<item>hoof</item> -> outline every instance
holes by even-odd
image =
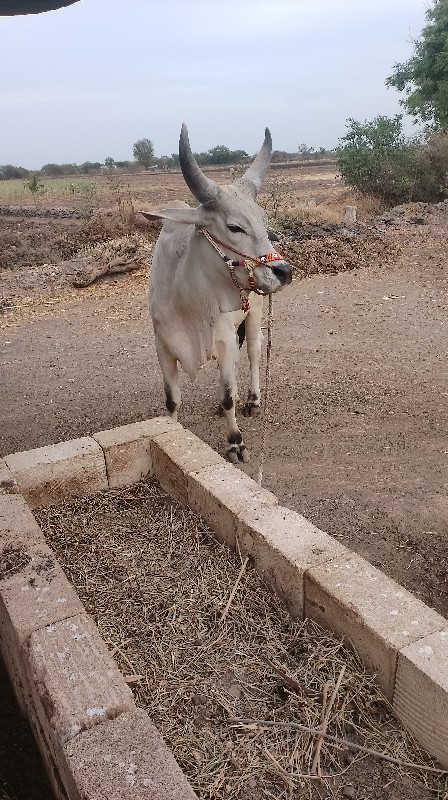
[[[238,458],[237,447],[233,446],[226,451],[226,456],[229,462],[233,464],[237,464],[238,462]]]
[[[246,464],[250,459],[249,452],[244,444],[238,445],[231,445],[226,452],[226,456],[230,463],[236,464],[240,461]]]
[[[243,415],[246,417],[252,416],[253,417],[257,417],[260,413],[261,410],[260,405],[255,405],[253,401],[249,401],[244,404],[243,410]]]
[[[250,459],[249,452],[245,446],[246,445],[242,445],[239,449],[238,457],[243,463],[247,463]]]

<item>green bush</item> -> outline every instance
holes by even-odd
[[[371,121],[360,123],[352,119],[348,119],[348,131],[341,140],[337,152],[337,162],[342,177],[348,185],[362,192],[381,199],[387,205],[395,205],[403,202],[439,200],[446,193],[446,178],[448,170],[448,140],[446,134],[435,134],[426,144],[417,138],[406,138],[402,131],[402,115],[397,115],[393,118],[378,116]]]
[[[44,184],[40,182],[38,174],[33,174],[29,182],[28,182],[23,186],[31,192],[35,201],[37,196],[45,193],[45,188]]]

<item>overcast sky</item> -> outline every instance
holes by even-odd
[[[34,170],[49,162],[59,163],[132,159],[132,144],[145,136],[153,141],[156,155],[176,153],[181,122],[188,124],[192,149],[197,152],[222,144],[254,154],[262,143],[266,124],[272,131],[274,149],[296,152],[300,142],[309,146],[333,148],[345,131],[348,117],[361,121],[382,114],[390,116],[401,112],[398,93],[384,84],[395,63],[410,58],[415,40],[425,23],[426,0],[214,0],[81,0],[68,8],[36,15],[0,18],[0,164],[15,164]],[[413,129],[409,118],[405,127],[410,134]]]

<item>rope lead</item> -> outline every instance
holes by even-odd
[[[262,414],[262,424],[261,447],[258,473],[257,474],[257,482],[261,487],[263,478],[263,470],[266,452],[267,429],[268,425],[267,412],[269,402],[270,384],[270,371],[272,343],[273,313],[273,299],[272,294],[269,294],[268,319],[268,330],[266,360],[266,369],[264,395],[264,400]]]

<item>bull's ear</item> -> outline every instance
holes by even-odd
[[[209,218],[206,210],[201,206],[194,208],[190,208],[186,207],[182,208],[170,208],[159,211],[143,211],[139,212],[146,218],[149,219],[159,218],[157,219],[169,220],[176,223],[182,224],[199,225],[206,224]]]

